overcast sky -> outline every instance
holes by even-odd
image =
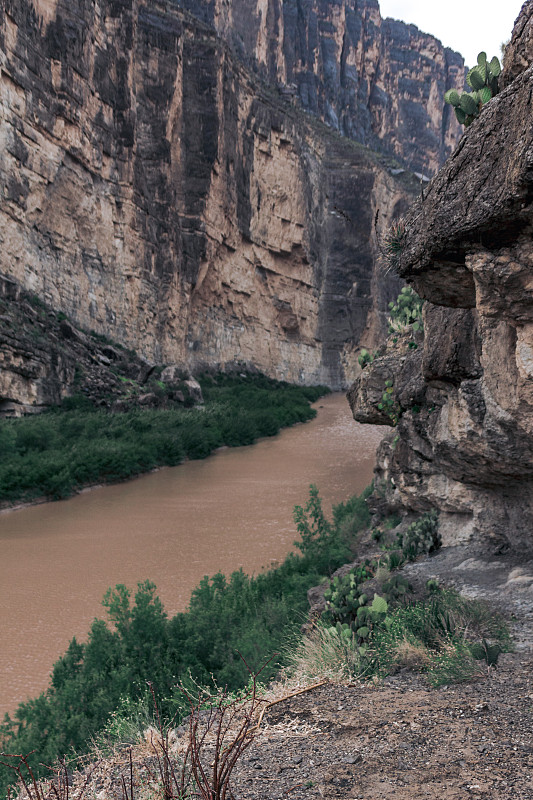
[[[382,17],[390,17],[414,24],[423,31],[431,34],[440,39],[445,46],[450,47],[463,55],[467,66],[473,66],[476,62],[478,52],[485,50],[490,60],[495,55],[501,57],[500,44],[510,38],[514,22],[520,10],[524,0],[379,0]]]

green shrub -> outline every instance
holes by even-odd
[[[0,426],[0,453],[2,453],[2,458],[4,459],[16,452],[17,438],[15,430],[12,423],[9,421],[5,421],[3,425]]]
[[[479,666],[472,653],[473,646],[481,640],[491,642],[491,654],[511,649],[510,636],[506,625],[502,618],[482,602],[463,597],[453,590],[438,590],[431,593],[428,599],[412,605],[400,606],[390,614],[391,622],[387,628],[383,627],[376,631],[372,644],[373,674],[387,675],[401,664],[407,653],[419,653],[419,667],[427,674],[429,682],[433,685],[467,680],[479,673]]]
[[[404,555],[402,551],[397,549],[392,549],[387,557],[387,568],[391,571],[398,569],[402,566],[405,560]]]
[[[309,492],[309,498],[305,507],[296,506],[294,510],[294,519],[300,539],[294,544],[302,553],[306,559],[310,560],[322,574],[330,572],[339,564],[348,559],[351,553],[351,547],[347,529],[351,528],[352,536],[357,525],[347,526],[346,522],[351,512],[344,507],[338,507],[334,514],[334,522],[328,521],[324,514],[317,487],[311,484]]]
[[[284,426],[309,420],[317,413],[309,404],[328,391],[325,387],[299,387],[272,380],[259,374],[240,376],[210,376],[203,379],[206,402],[203,408],[135,409],[117,413],[94,409],[85,397],[76,397],[65,400],[62,407],[45,414],[13,420],[0,420],[0,500],[13,502],[45,496],[55,499],[68,496],[84,485],[126,479],[161,465],[175,466],[185,459],[204,458],[221,445],[236,446],[251,444],[260,436],[274,435]]]

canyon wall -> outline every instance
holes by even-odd
[[[444,92],[451,87],[463,88],[464,80],[464,62],[461,55],[443,47],[440,41],[411,25],[381,17],[378,0],[253,0],[181,0],[181,5],[213,26],[231,44],[234,51],[262,77],[343,135],[400,158],[413,170],[432,175],[456,147],[461,131],[452,109],[444,106]]]
[[[374,345],[383,334],[386,304],[396,294],[399,282],[376,269],[377,242],[373,222],[379,208],[378,233],[406,209],[419,183],[388,157],[344,138],[265,83],[250,67],[252,49],[260,64],[259,53],[276,51],[280,27],[270,15],[262,29],[269,43],[248,48],[241,62],[230,45],[200,18],[203,6],[198,2],[195,17],[174,2],[127,0],[5,0],[0,9],[0,273],[82,328],[111,338],[156,363],[177,363],[192,370],[236,362],[250,363],[280,379],[342,387],[354,376],[358,347]],[[451,79],[436,41],[415,32],[428,74],[416,89],[418,105],[432,117],[426,127],[430,139],[436,125],[452,134],[424,93],[438,98]],[[2,370],[19,374],[26,366],[27,336],[18,348],[12,324],[3,346]],[[368,22],[366,36],[357,46],[365,63],[383,62],[384,22],[373,45]],[[323,4],[319,28],[334,30],[340,6]],[[25,397],[12,391],[5,401],[46,403],[46,392],[33,388]],[[50,342],[41,370],[60,356],[61,342]],[[227,34],[228,26],[214,6],[205,19]],[[237,38],[246,16],[238,4],[230,8]],[[369,1],[360,11],[379,19],[376,4]],[[434,162],[443,154],[441,144],[427,150]],[[316,75],[316,86],[326,80],[324,59]],[[383,122],[385,132],[393,138],[393,123]],[[420,116],[412,143],[420,143]],[[303,32],[295,27],[290,37],[300,40]],[[22,386],[16,378],[2,385]],[[294,54],[292,70],[302,60]],[[353,85],[344,96],[357,95]]]
[[[385,380],[393,382],[398,424],[382,444],[378,456],[376,506],[419,512],[434,507],[439,509],[444,544],[475,542],[493,551],[531,549],[533,540],[533,115],[531,100],[533,88],[533,1],[524,5],[506,55],[501,93],[491,100],[465,133],[456,151],[405,217],[405,230],[398,243],[398,272],[428,301],[424,308],[424,339],[408,351],[399,336],[364,372],[348,395],[357,420],[392,424],[381,402]]]

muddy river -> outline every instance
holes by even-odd
[[[148,578],[156,583],[159,595],[170,615],[186,608],[191,590],[205,574],[242,568],[251,574],[285,557],[297,535],[291,514],[295,504],[305,504],[309,483],[317,483],[326,509],[363,489],[372,479],[375,450],[384,429],[354,423],[344,395],[334,394],[317,402],[318,416],[309,423],[284,430],[281,434],[248,447],[223,449],[207,459],[157,471],[126,483],[91,490],[65,501],[49,503],[0,514],[0,717],[22,700],[35,696],[46,687],[53,662],[64,652],[72,635],[84,639],[93,617],[104,615],[100,603],[105,590],[119,582],[134,588],[137,582]]]

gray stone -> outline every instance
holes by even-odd
[[[199,383],[193,378],[190,378],[184,382],[184,383],[188,390],[190,397],[195,401],[193,402],[201,404],[204,402],[201,387]]]
[[[460,145],[406,216],[398,270],[425,299],[423,346],[413,353],[389,345],[384,354],[368,366],[348,394],[356,419],[387,423],[377,405],[385,379],[392,380],[399,410],[397,427],[380,444],[376,474],[376,504],[382,512],[402,510],[419,513],[434,507],[440,511],[440,532],[444,545],[471,542],[490,552],[530,551],[533,545],[533,242],[531,234],[533,222],[533,67],[528,66],[533,57],[533,1],[527,0],[515,31],[511,56],[513,79],[504,77],[505,89],[489,102],[463,136]],[[530,585],[527,580],[517,580],[515,585]]]

